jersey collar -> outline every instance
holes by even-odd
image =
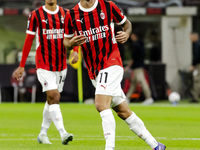
[[[86,8],[82,7],[80,1],[78,4],[80,9],[85,12],[90,12],[94,10],[97,6],[98,4],[98,0],[96,0],[94,4],[91,8]]]
[[[59,6],[57,4],[56,7],[57,7],[55,11],[51,11],[45,8],[45,4],[44,6],[42,6],[44,11],[45,11],[50,14],[54,14],[58,13],[59,9]]]

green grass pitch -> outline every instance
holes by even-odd
[[[53,145],[47,145],[39,144],[36,139],[40,130],[42,119],[42,114],[44,103],[29,104],[29,103],[22,104],[20,103],[16,104],[10,103],[2,103],[0,106],[0,150],[103,150],[105,143],[101,123],[101,119],[98,112],[95,109],[94,105],[75,104],[67,103],[61,103],[61,110],[63,115],[65,128],[69,132],[74,134],[74,140],[67,145],[62,145],[61,142],[60,136],[53,123],[51,125],[48,131],[48,135]],[[167,103],[157,103],[150,106],[144,106],[140,104],[130,104],[131,109],[143,120],[148,129],[157,140],[163,143],[167,146],[167,150],[200,150],[200,104],[187,104],[182,103],[175,107]],[[135,134],[131,132],[126,123],[117,117],[115,113],[114,113],[116,120],[116,150],[152,150],[145,142],[138,138]]]

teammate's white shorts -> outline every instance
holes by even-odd
[[[46,91],[58,89],[59,92],[62,92],[67,72],[67,69],[60,71],[50,71],[42,69],[37,69],[37,75],[38,79],[40,82],[42,86],[43,90],[44,93]]]
[[[125,101],[126,97],[121,87],[121,82],[123,77],[124,71],[122,67],[117,65],[113,66],[111,66],[105,69],[101,70],[95,80],[91,80],[95,88],[96,88],[95,95],[99,94],[102,95],[108,95],[113,97],[111,104],[111,107],[114,107],[118,105],[124,101]]]

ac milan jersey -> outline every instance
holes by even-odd
[[[121,25],[126,21],[126,17],[122,13],[120,9],[111,1],[100,0],[96,0],[94,5],[88,9],[82,7],[79,2],[74,8],[67,12],[65,20],[65,38],[69,38],[73,37],[75,33],[79,35],[83,35],[87,38],[86,43],[82,45],[83,56],[87,66],[90,78],[93,79],[96,77],[101,69],[104,69],[110,66],[117,65],[122,66],[122,62],[116,40],[114,34],[114,22]]]
[[[64,34],[64,18],[66,14],[66,10],[61,7],[57,6],[57,9],[54,11],[50,11],[45,8],[45,6],[42,6],[35,10],[30,13],[28,21],[27,29],[26,34],[36,35],[36,67],[39,68],[52,71],[61,71],[67,68],[66,61],[66,52],[63,44]]]

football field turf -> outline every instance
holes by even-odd
[[[59,134],[53,123],[51,125],[48,131],[48,135],[53,145],[47,145],[39,144],[36,139],[40,130],[42,119],[42,114],[44,103],[29,104],[29,103],[22,104],[2,103],[0,106],[0,150],[104,150],[104,145],[105,143],[103,135],[100,116],[95,109],[95,105],[90,105],[66,103],[61,103],[61,110],[63,115],[65,128],[69,132],[74,134],[74,140],[67,145],[62,145]],[[200,150],[200,104],[180,104],[175,107],[167,103],[157,103],[150,106],[144,106],[140,104],[130,104],[131,109],[143,120],[148,129],[157,140],[163,143],[167,146],[167,150]],[[116,150],[152,150],[145,142],[138,138],[135,134],[131,132],[126,123],[117,117],[115,113],[114,113],[116,120]]]

